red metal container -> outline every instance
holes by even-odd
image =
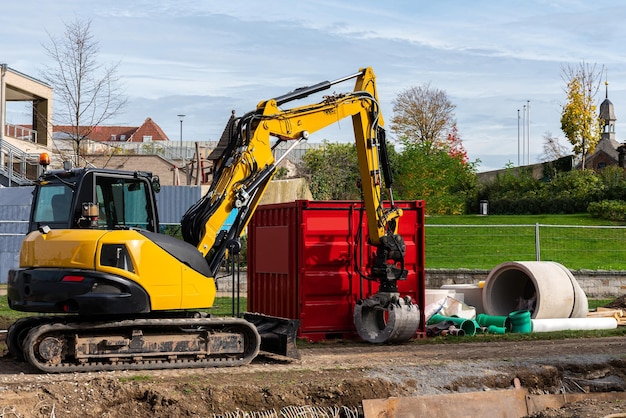
[[[375,252],[375,248],[367,244],[367,220],[361,202],[347,201],[312,201],[300,200],[288,203],[265,205],[258,207],[248,226],[248,311],[292,319],[300,319],[299,337],[314,341],[333,338],[349,338],[357,336],[353,321],[353,309],[357,301],[375,294],[379,284],[361,278],[354,266],[366,273],[367,254]],[[406,245],[405,269],[409,272],[406,280],[397,282],[401,296],[410,295],[420,307],[422,317],[418,334],[425,335],[425,327],[423,311],[425,304],[425,276],[424,201],[402,201],[395,204],[404,211],[399,221],[399,234],[404,238]]]

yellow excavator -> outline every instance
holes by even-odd
[[[277,144],[287,141],[293,142],[289,151],[309,135],[346,117],[352,117],[370,240],[377,249],[365,278],[380,282],[379,293],[356,304],[354,318],[359,336],[373,343],[403,341],[415,336],[420,317],[418,307],[407,297],[400,297],[396,283],[407,277],[403,265],[405,246],[397,231],[402,212],[393,202],[385,136],[372,68],[365,68],[350,76],[301,88],[258,104],[256,109],[238,118],[232,117],[217,148],[211,188],[181,219],[182,240],[160,233],[155,194],[160,188],[158,178],[147,172],[85,168],[45,169],[35,186],[28,232],[21,247],[19,267],[8,272],[8,305],[15,310],[45,314],[18,319],[7,332],[9,352],[44,372],[63,372],[130,369],[180,368],[241,365],[251,362],[261,350],[297,357],[294,341],[298,322],[249,312],[241,317],[215,317],[201,310],[212,307],[216,293],[215,277],[227,251],[235,249],[280,161],[274,157]],[[284,109],[284,105],[355,78],[354,91],[326,96],[318,103]],[[389,190],[389,207],[385,209],[381,192],[383,178]],[[237,212],[230,228],[222,228],[233,211]],[[42,164],[49,164],[49,158],[42,157]]]

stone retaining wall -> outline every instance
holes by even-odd
[[[626,271],[604,271],[582,270],[572,270],[573,275],[575,276],[579,284],[589,298],[612,299],[620,296],[626,293]],[[461,269],[457,270],[437,269],[426,269],[426,288],[434,289],[442,287],[443,285],[460,284],[475,284],[487,278],[490,270],[479,270]]]

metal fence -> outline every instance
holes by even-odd
[[[533,224],[535,225],[426,225],[426,268],[462,269],[490,269],[499,264],[509,261],[556,261],[573,270],[626,270],[626,226],[587,226]]]
[[[626,226],[584,226],[535,224],[533,225],[426,225],[426,268],[455,269],[491,269],[499,264],[509,261],[556,261],[573,270],[615,270],[626,271]],[[9,268],[17,266],[19,258],[19,249],[24,233],[5,232],[3,227],[9,223],[27,226],[25,221],[0,221],[0,283],[6,283],[6,275]]]

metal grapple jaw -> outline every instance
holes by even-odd
[[[368,298],[360,300],[356,303],[353,314],[354,322],[357,332],[362,339],[372,343],[401,342],[409,340],[415,336],[420,324],[420,310],[410,296],[401,297],[397,285],[398,280],[406,280],[408,273],[404,266],[404,259],[406,248],[403,238],[395,233],[382,237],[372,264],[370,279],[379,282],[379,291]]]
[[[379,292],[369,298],[358,301],[354,310],[354,322],[357,332],[362,339],[371,343],[404,342],[414,337],[420,324],[420,311],[418,305],[408,296],[401,298],[399,293]]]

